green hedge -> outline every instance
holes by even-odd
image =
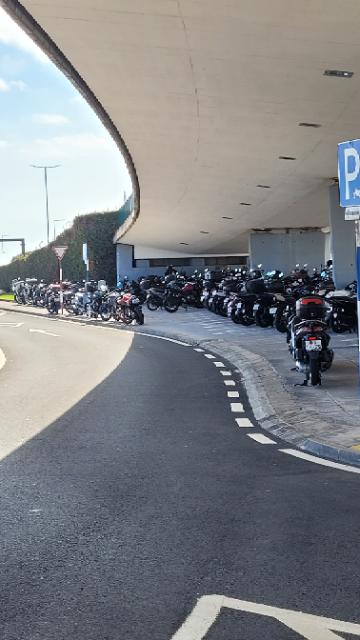
[[[61,234],[48,246],[15,258],[10,264],[0,267],[0,289],[9,290],[13,279],[31,277],[43,279],[47,282],[57,281],[58,277],[58,261],[51,247],[67,245],[69,248],[63,260],[63,278],[75,281],[85,279],[85,267],[82,257],[82,244],[87,242],[90,262],[90,275],[94,280],[105,279],[110,286],[116,284],[116,249],[112,239],[119,225],[118,220],[118,212],[105,212],[78,216],[74,219],[73,226]]]

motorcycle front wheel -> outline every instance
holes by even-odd
[[[173,300],[166,300],[164,303],[164,309],[169,313],[173,313],[177,312],[179,308],[179,304],[177,301]]]
[[[250,326],[254,324],[255,322],[255,318],[252,316],[241,314],[239,318],[240,319],[240,323],[244,325],[245,326]]]
[[[350,329],[346,326],[342,324],[336,319],[333,317],[331,317],[330,326],[331,324],[331,329],[336,333],[341,334],[339,333],[344,333]]]
[[[267,328],[273,324],[273,320],[271,315],[268,311],[267,309],[258,309],[255,314],[255,321],[257,325],[263,328]]]
[[[238,314],[237,311],[233,310],[231,313],[231,320],[236,324],[241,324],[241,319],[240,319]]]
[[[124,324],[129,325],[135,318],[133,313],[130,309],[129,307],[125,307],[122,311],[120,315],[121,320]]]
[[[146,304],[149,311],[157,311],[160,305],[158,302],[151,298],[147,300]]]
[[[281,333],[286,333],[288,325],[287,319],[286,318],[283,313],[276,313],[275,318],[274,325],[277,331]]]

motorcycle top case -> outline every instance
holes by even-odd
[[[263,279],[257,278],[259,279],[255,279],[247,281],[245,287],[247,292],[250,293],[255,294],[259,294],[265,292],[266,289],[265,284]]]
[[[296,315],[302,320],[317,320],[321,321],[325,319],[327,312],[327,305],[325,300],[320,297],[314,296],[308,296],[299,299],[296,303]]]

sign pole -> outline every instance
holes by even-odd
[[[345,220],[355,220],[356,252],[357,301],[358,331],[359,372],[360,378],[360,139],[343,142],[338,145],[338,170],[339,186],[340,206],[345,209]]]
[[[59,272],[60,292],[60,301],[61,315],[65,314],[64,313],[63,294],[63,275],[62,264],[62,260],[59,259]]]
[[[60,297],[60,301],[61,315],[63,315],[64,311],[64,307],[63,284],[63,278],[62,261],[66,252],[68,248],[67,246],[62,246],[60,247],[52,247],[53,250],[58,260],[59,270]]]

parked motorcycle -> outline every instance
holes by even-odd
[[[129,292],[122,292],[118,297],[116,301],[116,305],[115,318],[117,321],[121,321],[128,325],[135,321],[137,324],[142,325],[144,324],[144,316],[141,303],[139,299],[133,293]]]
[[[290,353],[295,361],[295,369],[300,372],[305,374],[305,379],[302,386],[307,386],[309,382],[312,386],[321,385],[321,374],[330,368],[333,361],[334,354],[332,349],[329,348],[330,341],[330,337],[327,331],[328,327],[325,321],[327,310],[327,305],[325,300],[319,296],[308,296],[299,299],[296,303],[296,314],[290,324],[288,336],[289,346]]]

